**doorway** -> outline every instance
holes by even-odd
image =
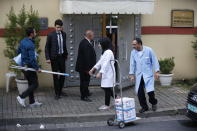
[[[117,78],[121,77],[122,82],[122,86],[125,87],[132,85],[132,84],[129,80],[129,76],[130,58],[130,53],[132,49],[131,45],[130,44],[133,39],[134,39],[135,33],[135,27],[134,23],[135,19],[134,15],[106,15],[101,18],[103,18],[103,22],[102,31],[104,31],[103,35],[104,37],[108,37],[111,39],[112,43],[113,50],[115,58],[116,59],[119,61],[121,69],[120,68],[121,76],[117,73],[116,79]],[[117,69],[117,65],[115,65],[116,69],[116,72],[119,72]]]
[[[121,67],[122,78],[122,86],[124,87],[129,86],[132,84],[129,80],[129,73],[130,53],[132,49],[130,43],[134,36],[135,31],[135,27],[134,23],[135,19],[134,15],[82,15],[84,14],[76,15],[72,14],[70,15],[64,15],[64,31],[66,32],[67,36],[67,49],[69,54],[68,59],[66,63],[66,72],[70,74],[70,77],[67,77],[65,81],[65,86],[79,86],[79,76],[78,72],[75,71],[75,65],[78,51],[78,47],[81,40],[83,39],[85,30],[90,29],[94,31],[95,35],[95,45],[96,45],[95,49],[97,56],[97,60],[99,59],[101,54],[101,50],[97,47],[98,43],[98,39],[102,37],[109,37],[112,41],[113,47],[113,51],[116,59],[118,59]],[[100,80],[93,78],[92,79],[90,85],[100,85]]]
[[[101,51],[98,47],[97,49],[98,42],[98,38],[99,40],[102,36],[102,31],[101,16],[99,15],[85,15],[81,14],[79,15],[75,15],[71,14],[73,15],[64,15],[64,31],[66,32],[67,36],[67,41],[66,39],[68,54],[68,59],[66,63],[66,72],[70,74],[70,76],[66,78],[65,82],[65,86],[79,86],[80,82],[79,75],[79,73],[75,71],[75,66],[77,58],[79,44],[82,39],[84,39],[84,35],[85,31],[89,29],[94,31],[95,38],[94,42],[96,55],[97,55],[97,60],[99,59],[101,54]],[[90,85],[100,85],[100,80],[97,79],[92,77],[91,80]]]

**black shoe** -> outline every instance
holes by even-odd
[[[59,96],[55,96],[55,100],[58,100],[62,97]]]
[[[152,111],[156,111],[157,109],[157,104],[153,105],[152,106]]]
[[[81,98],[82,101],[88,102],[92,102],[92,100],[88,98]]]
[[[143,108],[139,110],[139,113],[143,113],[149,110],[148,108]]]
[[[67,97],[65,96],[68,96],[67,93],[63,92],[62,91],[61,96]]]
[[[90,92],[88,95],[88,96],[92,96],[93,93]]]

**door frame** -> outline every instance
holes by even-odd
[[[84,37],[85,30],[86,30],[90,29],[94,31],[95,35],[95,43],[98,41],[96,40],[102,36],[102,31],[101,33],[102,28],[101,21],[101,15],[89,15],[79,14],[81,15],[75,14],[71,14],[69,15],[65,15],[63,16],[64,28],[65,33],[66,31],[67,37],[66,41],[68,53],[68,59],[66,62],[66,72],[70,74],[70,77],[65,78],[65,82],[64,86],[71,86],[69,87],[75,86],[79,86],[80,84],[80,82],[79,73],[75,71],[75,66],[78,53],[78,47],[80,42]],[[100,80],[99,80],[95,78],[91,78],[90,85],[100,85]],[[100,58],[101,50],[100,53],[98,48],[95,48],[97,55],[97,60]]]
[[[67,36],[67,44],[68,54],[69,52],[68,60],[66,63],[66,72],[69,73],[75,72],[74,67],[71,71],[70,66],[75,67],[75,58],[69,56],[73,56],[72,51],[74,48],[74,46],[72,46],[75,42],[74,34],[75,36],[74,27],[74,17],[78,15],[71,14],[69,15],[65,15],[63,16],[64,26],[64,31],[66,32]],[[141,37],[141,15],[134,15],[134,33],[135,37]],[[93,15],[95,16],[99,16],[102,18],[100,19],[101,25],[101,34],[99,34],[103,37],[106,37],[106,14],[102,14],[104,15]],[[65,86],[77,86],[75,85],[79,86],[79,75],[78,75],[74,77],[76,77],[76,82],[73,82],[73,85],[70,82],[69,84],[69,79],[71,78],[66,78],[65,81]],[[97,84],[92,84],[91,82],[91,85],[100,85],[100,82],[97,82]],[[72,63],[71,65],[68,61],[72,61]],[[98,57],[97,55],[97,59],[98,61]]]

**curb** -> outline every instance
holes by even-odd
[[[18,123],[22,124],[20,125],[37,124],[43,123],[52,124],[58,124],[65,123],[78,122],[80,123],[87,122],[106,121],[110,118],[112,118],[116,115],[112,113],[99,113],[95,114],[91,113],[89,114],[69,115],[65,115],[47,116],[43,116],[32,118],[22,118],[4,119],[0,119],[0,126],[11,125],[15,125]],[[148,111],[147,113],[142,113],[144,114],[137,113],[137,116],[143,118],[155,117],[164,116],[181,115],[185,115],[186,111],[187,110],[183,107],[181,108],[167,109],[162,109],[155,112]]]

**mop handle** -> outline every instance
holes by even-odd
[[[22,70],[29,71],[37,71],[35,69],[31,68],[30,68],[19,66],[12,65],[11,67],[10,65],[10,68]],[[39,70],[43,73],[45,73],[52,74],[59,75],[68,76],[66,77],[71,76],[69,74],[65,73],[54,72],[46,70]]]

